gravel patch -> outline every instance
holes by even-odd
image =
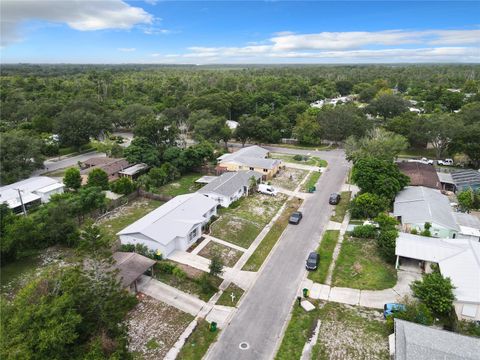
[[[281,187],[288,190],[294,190],[308,173],[308,171],[299,169],[287,168],[278,173],[275,178],[271,180],[272,185],[275,186]]]

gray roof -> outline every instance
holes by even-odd
[[[472,227],[470,228],[480,229],[480,219],[470,214],[459,212],[454,212],[454,215],[458,225],[461,226]]]
[[[437,172],[437,174],[441,183],[451,184],[455,184],[454,183],[451,173],[443,172]]]
[[[37,177],[33,177],[0,187],[0,203],[6,202],[11,209],[22,205],[18,193],[17,189],[20,189],[23,202],[28,203],[39,199],[42,197],[38,193],[44,193],[59,188],[63,188],[64,184],[52,178],[44,176]]]
[[[465,170],[462,170],[454,172],[451,174],[454,182],[457,187],[460,188],[471,187],[475,188],[480,186],[480,172],[475,170],[469,169]]]
[[[478,360],[480,352],[480,339],[433,328],[409,322],[402,320],[394,319],[395,329],[395,360],[430,360],[435,359],[454,360],[466,359]]]
[[[148,165],[143,163],[140,163],[129,167],[125,169],[120,171],[119,174],[122,174],[131,176],[135,175],[140,172],[146,169],[148,169]]]
[[[448,197],[444,195],[438,190],[433,189],[421,186],[417,186],[413,187],[409,186],[400,192],[396,197],[394,204],[394,215],[402,217],[402,223],[407,224],[422,224],[426,222],[435,223],[449,229],[458,231],[459,229],[453,214]]]
[[[238,190],[245,186],[249,187],[250,178],[253,176],[257,180],[261,179],[262,176],[263,175],[257,172],[248,170],[250,171],[227,172],[218,177],[197,191],[202,194],[209,193],[214,193],[219,194],[225,196],[231,196],[235,194]]]
[[[231,162],[246,166],[260,168],[271,169],[282,162],[280,161],[282,160],[266,158],[269,152],[269,151],[256,145],[243,148],[242,148],[235,152],[231,153],[224,154],[218,158],[219,163],[226,162]]]
[[[115,252],[113,255],[115,262],[113,266],[114,268],[119,270],[118,278],[119,277],[123,287],[128,287],[144,273],[156,263],[156,261],[148,258],[139,254],[131,252]]]

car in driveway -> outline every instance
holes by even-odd
[[[332,193],[330,196],[329,200],[329,204],[333,205],[337,205],[340,201],[341,197],[339,193]]]
[[[316,270],[318,266],[319,262],[319,254],[316,252],[311,252],[308,257],[306,261],[306,269],[309,270]]]
[[[303,216],[303,215],[300,211],[296,211],[292,213],[289,219],[289,223],[291,224],[298,225],[300,222]]]
[[[386,303],[388,304],[384,304],[384,308],[383,315],[386,320],[387,317],[399,312],[403,312],[406,311],[406,308],[404,304],[394,303]]]

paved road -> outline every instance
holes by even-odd
[[[331,208],[328,204],[328,199],[331,192],[339,191],[348,169],[348,165],[341,150],[334,150],[327,152],[318,152],[306,151],[326,159],[330,165],[319,181],[316,192],[306,200],[303,207],[304,217],[298,226],[289,225],[279,241],[278,245],[253,286],[248,292],[228,327],[223,330],[218,341],[213,347],[207,358],[215,360],[225,359],[234,360],[238,359],[245,360],[273,359],[277,344],[283,327],[289,313],[305,270],[304,265],[308,253],[316,248],[323,228],[327,225],[331,212]],[[246,342],[250,345],[248,350],[241,350],[238,345],[242,342]],[[293,153],[299,153],[304,150],[281,149]]]
[[[78,161],[82,161],[81,162],[93,157],[105,157],[106,155],[105,153],[101,153],[96,151],[86,153],[71,157],[65,157],[58,160],[58,158],[54,158],[44,161],[44,168],[36,170],[31,176],[37,176],[44,173],[53,171],[77,165]]]

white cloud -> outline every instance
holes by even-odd
[[[136,48],[117,48],[118,51],[125,52],[132,52],[136,51]]]
[[[150,24],[154,21],[154,17],[141,8],[132,6],[120,0],[104,0],[100,1],[90,0],[72,0],[68,1],[48,0],[2,0],[0,4],[1,15],[2,46],[9,44],[13,42],[22,40],[23,37],[19,30],[22,23],[29,20],[40,20],[50,22],[65,23],[73,29],[81,31],[88,31],[108,29],[130,29],[137,24]]]

